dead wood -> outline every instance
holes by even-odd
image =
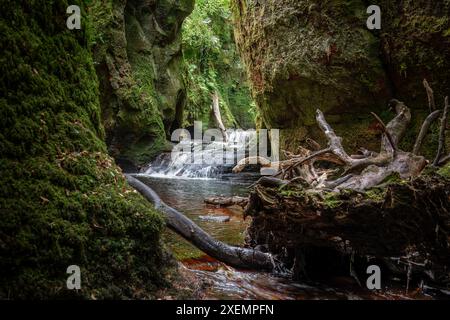
[[[209,197],[205,199],[204,200],[205,203],[209,205],[219,206],[222,207],[239,206],[243,208],[247,205],[248,201],[248,197],[233,196],[231,197]]]
[[[231,266],[241,268],[265,270],[272,270],[275,266],[272,255],[256,250],[228,245],[213,238],[192,221],[180,212],[164,203],[156,193],[147,185],[130,175],[126,175],[128,183],[140,193],[160,211],[163,213],[167,226],[174,231],[190,242],[198,248],[212,257]]]
[[[221,132],[223,137],[223,141],[226,142],[228,141],[228,137],[225,126],[224,125],[222,121],[220,110],[219,101],[219,97],[217,92],[212,93],[212,104],[213,114],[215,121]]]
[[[407,278],[409,273],[427,281],[443,284],[450,280],[450,273],[446,266],[450,265],[450,181],[438,175],[416,177],[409,182],[391,182],[384,187],[375,189],[370,194],[355,191],[337,192],[321,192],[292,185],[284,188],[282,194],[278,188],[270,188],[257,185],[250,194],[246,215],[253,217],[248,232],[247,243],[251,246],[264,246],[272,253],[280,257],[288,268],[292,267],[295,277],[311,276],[328,265],[333,265],[333,269],[327,270],[327,274],[339,272],[347,273],[353,256],[358,261],[362,276],[366,276],[365,271],[367,265],[374,264]]]
[[[428,102],[430,113],[434,112],[436,109],[435,104],[434,93],[427,80],[425,79],[424,78],[423,83],[427,94],[428,100]]]
[[[422,146],[423,142],[424,139],[432,123],[438,119],[442,111],[441,110],[437,110],[428,115],[428,116],[423,123],[421,129],[414,145],[413,152],[414,154],[418,155]]]
[[[441,119],[440,129],[439,136],[439,143],[437,152],[436,157],[433,163],[434,166],[438,166],[441,158],[444,152],[445,146],[445,134],[447,123],[448,112],[449,106],[449,102],[448,95],[445,99],[445,104],[443,113]]]

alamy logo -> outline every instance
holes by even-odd
[[[67,8],[66,13],[71,15],[66,19],[66,25],[69,30],[77,29],[77,30],[81,29],[81,11],[79,6],[75,5],[71,5]]]
[[[380,290],[381,288],[381,271],[379,266],[375,265],[370,265],[367,269],[367,274],[370,274],[366,282],[366,285],[369,290]]]
[[[381,28],[381,10],[379,6],[375,5],[372,5],[367,8],[367,13],[372,14],[368,17],[367,22],[367,28],[370,30],[376,30],[374,29],[380,30]]]
[[[76,265],[71,265],[67,268],[66,273],[71,275],[67,278],[66,284],[67,288],[67,289],[72,290],[76,289],[77,290],[81,289],[81,274],[80,267]]]

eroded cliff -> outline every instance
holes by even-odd
[[[186,91],[183,79],[183,62],[181,48],[181,24],[193,9],[194,0],[177,1],[169,0],[122,0],[114,1],[94,2],[89,8],[89,14],[96,28],[94,48],[96,67],[100,82],[102,117],[106,132],[106,140],[111,154],[119,160],[124,160],[138,166],[147,162],[161,151],[167,149],[166,140],[172,129],[181,127],[184,107],[186,102]]]

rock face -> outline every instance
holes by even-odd
[[[335,1],[267,0],[232,0],[235,20],[235,36],[243,59],[247,67],[252,89],[262,120],[262,127],[285,129],[283,143],[286,148],[293,147],[308,135],[314,137],[314,113],[317,108],[324,110],[339,134],[345,137],[351,135],[353,141],[369,141],[378,133],[370,128],[371,119],[367,117],[370,111],[382,113],[386,108],[388,98],[397,97],[413,108],[420,109],[416,114],[424,113],[427,109],[425,92],[421,82],[425,76],[435,90],[439,105],[443,101],[442,96],[449,93],[450,76],[441,70],[450,70],[450,46],[449,1],[404,1],[400,3],[391,1],[379,1],[382,12],[382,29],[378,31],[369,31],[366,26],[368,1],[358,0]]]
[[[193,10],[194,0],[177,1],[169,0],[122,0],[98,4],[93,4],[90,8],[90,17],[97,28],[95,53],[100,84],[102,112],[102,116],[106,131],[107,142],[111,153],[116,158],[129,161],[136,165],[144,164],[152,157],[165,149],[166,138],[172,128],[177,128],[181,126],[186,97],[185,87],[182,76],[183,65],[181,49],[181,25],[186,16]]]
[[[121,172],[107,153],[100,113],[98,83],[89,45],[94,33],[86,19],[82,19],[82,30],[68,30],[66,24],[68,1],[39,1],[29,2],[12,2],[2,9],[0,24],[1,37],[0,84],[2,95],[0,102],[0,217],[0,299],[101,298],[152,298],[156,289],[165,284],[164,271],[167,267],[159,236],[164,224],[161,216],[141,197],[130,189]],[[67,269],[69,265],[78,265],[81,270],[81,291],[66,289]],[[70,1],[82,7],[82,16],[86,17],[85,4],[79,1]]]

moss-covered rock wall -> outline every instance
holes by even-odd
[[[315,111],[318,107],[326,113],[327,118],[349,147],[370,146],[375,148],[379,140],[379,130],[372,129],[374,123],[368,112],[374,111],[388,119],[387,103],[390,98],[395,97],[402,100],[414,109],[413,120],[417,125],[427,112],[426,96],[422,84],[423,78],[427,78],[435,90],[437,103],[443,105],[443,96],[449,94],[450,82],[450,42],[449,1],[378,1],[382,11],[382,30],[370,31],[366,26],[368,1],[352,0],[301,1],[297,0],[232,0],[235,23],[235,35],[242,56],[247,68],[253,94],[262,119],[262,127],[285,129],[282,138],[284,148],[291,149],[307,136],[315,137]]]
[[[66,26],[68,1],[28,1],[2,2],[0,17],[1,52],[0,61],[0,173],[0,299],[74,297],[97,299],[106,298],[151,298],[159,287],[164,284],[165,254],[161,248],[159,236],[163,225],[162,217],[147,205],[142,197],[128,187],[120,170],[107,154],[100,112],[99,87],[89,44],[94,40],[92,26],[86,18],[86,5],[75,0],[70,2],[82,7],[82,29],[69,31]],[[78,265],[81,269],[81,290],[71,291],[66,288],[66,270],[69,265]]]
[[[102,116],[106,131],[106,137],[110,152],[115,158],[128,161],[136,165],[145,164],[154,156],[166,148],[166,138],[170,135],[171,129],[181,127],[186,99],[186,91],[183,79],[184,68],[181,49],[181,25],[186,16],[193,10],[194,0],[114,0],[94,2],[87,8],[96,28],[94,46],[96,68],[100,82]]]

